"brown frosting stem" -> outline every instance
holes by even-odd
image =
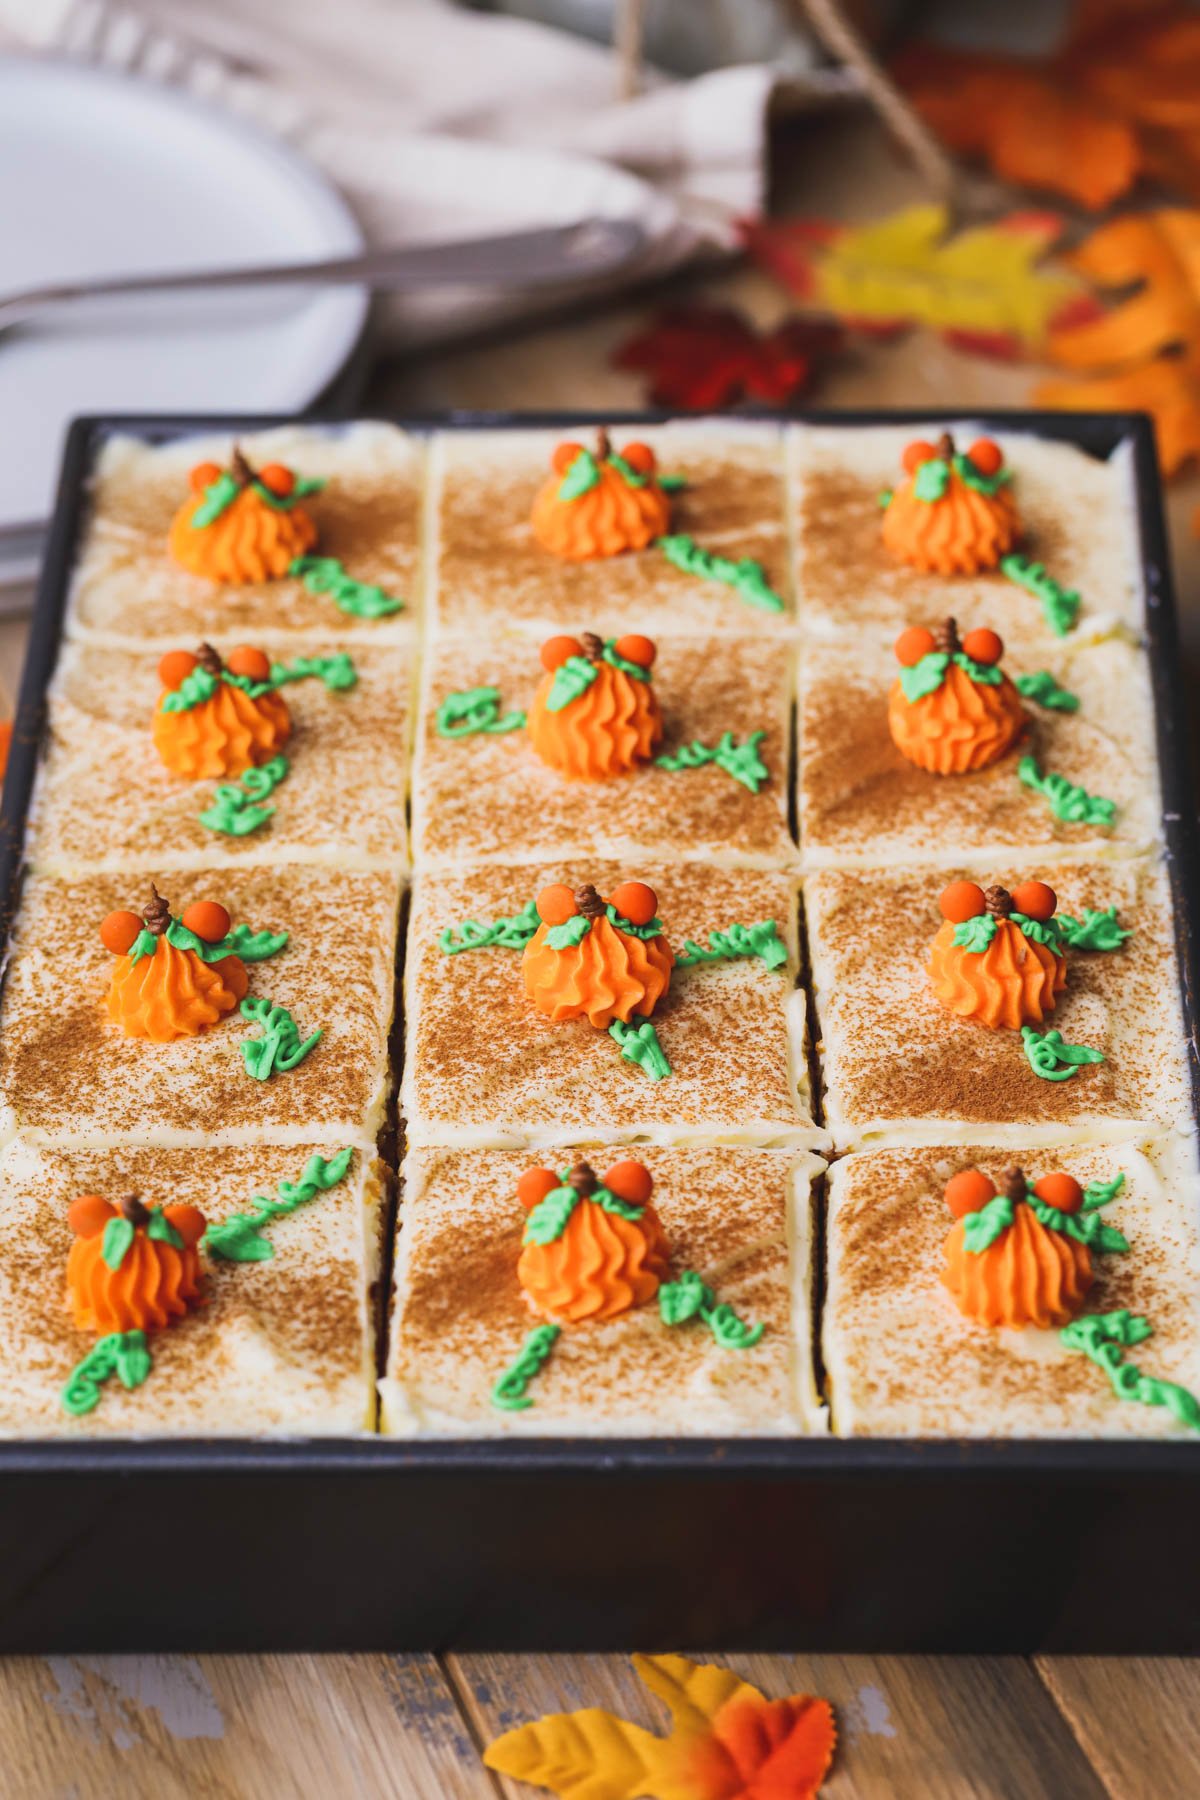
[[[985,889],[985,901],[988,913],[995,918],[1007,919],[1013,910],[1012,898],[1009,892],[1003,886],[995,885]]]
[[[956,619],[950,615],[938,626],[934,628],[933,634],[937,651],[949,655],[954,655],[960,651],[961,646]]]
[[[580,1161],[571,1168],[566,1179],[568,1185],[581,1195],[591,1195],[598,1187],[598,1179],[590,1164],[585,1161]]]
[[[601,917],[605,911],[605,903],[593,884],[585,884],[575,890],[574,899],[579,913],[590,919]]]
[[[160,895],[152,882],[151,887],[151,901],[143,910],[143,918],[146,928],[155,935],[161,935],[166,931],[171,919],[170,903]]]
[[[1014,1165],[1005,1170],[1001,1178],[1001,1193],[1015,1203],[1026,1200],[1027,1184],[1023,1169]]]

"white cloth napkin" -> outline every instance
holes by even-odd
[[[0,0],[0,45],[75,57],[187,89],[285,139],[328,172],[353,207],[370,242],[388,245],[559,223],[590,211],[636,216],[648,235],[646,251],[615,285],[664,272],[701,250],[730,247],[733,221],[762,209],[766,111],[774,79],[768,67],[741,64],[682,83],[651,73],[634,99],[617,99],[617,61],[613,51],[523,20],[462,10],[440,0],[183,0]],[[528,304],[520,295],[393,296],[381,311],[384,334],[407,343],[428,342],[521,314]]]

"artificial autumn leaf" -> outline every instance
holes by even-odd
[[[909,207],[864,225],[850,227],[808,220],[750,224],[742,232],[750,254],[804,300],[833,312],[850,327],[886,333],[919,323],[939,329],[958,345],[1009,357],[1040,346],[1049,331],[1085,310],[1089,316],[1097,310],[1078,281],[1067,272],[1038,268],[1038,260],[1059,239],[1063,221],[1054,213],[1024,212],[949,236],[949,211],[939,204]]]
[[[1200,212],[1164,208],[1152,214],[1124,217],[1096,231],[1070,259],[1072,266],[1102,288],[1125,289],[1140,283],[1138,292],[1092,322],[1053,332],[1048,346],[1052,360],[1072,368],[1114,368],[1138,362],[1162,350],[1194,342],[1200,345]]]
[[[915,45],[906,49],[893,65],[893,74],[927,122],[953,151],[983,157],[1003,180],[1065,195],[1095,210],[1128,193],[1140,174],[1150,173],[1187,192],[1195,191],[1198,175],[1193,142],[1200,129],[1200,16],[1182,3],[1148,7],[1143,0],[1080,0],[1063,47],[1049,58],[1033,60]],[[1177,154],[1170,140],[1181,139]]]
[[[1190,458],[1200,456],[1200,349],[1182,357],[1160,357],[1120,374],[1079,379],[1051,379],[1039,385],[1033,398],[1039,406],[1077,410],[1142,410],[1154,419],[1159,460],[1165,476],[1174,475]]]
[[[653,324],[624,341],[613,354],[614,366],[647,374],[649,402],[674,409],[702,411],[726,407],[745,397],[780,404],[795,398],[810,383],[817,362],[838,348],[839,335],[833,327],[800,319],[790,319],[762,334],[743,315],[732,309],[693,307],[663,312]]]
[[[807,1800],[816,1794],[832,1760],[837,1734],[829,1702],[801,1695],[770,1703],[758,1690],[729,1671],[676,1656],[634,1656],[634,1667],[645,1684],[672,1712],[673,1732],[661,1738],[597,1708],[546,1717],[500,1736],[484,1752],[485,1765],[502,1773],[550,1790],[565,1800]]]

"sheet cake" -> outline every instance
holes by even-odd
[[[166,770],[151,738],[151,719],[161,691],[156,656],[86,644],[66,645],[50,693],[48,747],[35,798],[29,856],[35,867],[70,875],[92,870],[191,869],[248,863],[307,862],[399,868],[408,866],[405,798],[415,656],[406,649],[352,648],[355,686],[333,691],[314,676],[280,689],[291,714],[292,731],[283,748],[288,765],[286,780],[269,796],[274,812],[267,822],[244,837],[208,828],[200,818],[212,805],[218,779],[188,780]],[[255,639],[273,662],[290,663],[286,640]],[[322,655],[338,651],[336,632],[323,645]]]
[[[821,1146],[825,1139],[809,1114],[803,994],[798,988],[794,881],[784,873],[701,869],[692,865],[664,865],[651,871],[668,940],[678,955],[687,938],[707,946],[711,930],[773,919],[790,952],[786,967],[770,970],[758,958],[676,970],[652,1021],[673,1074],[655,1082],[622,1055],[609,1035],[581,1019],[556,1024],[543,1017],[524,996],[520,950],[493,947],[448,954],[438,947],[444,932],[467,919],[486,921],[515,916],[550,881],[591,882],[607,895],[631,872],[609,864],[477,868],[469,872],[420,877],[414,887],[405,972],[406,1051],[401,1100],[410,1144],[543,1145],[577,1143],[602,1134],[612,1142],[689,1140]]]
[[[806,649],[801,660],[797,807],[804,868],[890,866],[893,862],[998,865],[1011,860],[1087,860],[1149,851],[1161,837],[1161,809],[1152,729],[1152,705],[1143,656],[1128,643],[1115,639],[1098,645],[1007,649],[1000,666],[1014,682],[1045,671],[1078,708],[1060,711],[1026,699],[1027,730],[1014,746],[991,766],[962,775],[929,773],[903,757],[888,731],[888,694],[900,671],[891,650],[861,644]],[[1113,826],[1060,818],[1042,793],[1021,782],[1017,768],[1025,756],[1033,756],[1039,776],[1053,775],[1116,806]]]
[[[377,585],[405,606],[388,617],[362,618],[342,612],[326,594],[314,594],[297,578],[232,587],[203,579],[179,567],[165,552],[172,519],[188,493],[188,472],[198,462],[228,463],[232,445],[228,435],[183,438],[155,446],[125,435],[109,439],[97,460],[92,482],[92,504],[69,597],[66,631],[133,649],[167,648],[202,637],[233,643],[255,640],[259,629],[326,640],[332,633],[362,641],[403,639],[413,635],[420,610],[423,449],[419,441],[387,425],[371,422],[333,431],[296,425],[247,434],[239,443],[256,466],[275,460],[328,483],[311,505],[320,533],[316,555],[337,559],[358,582]]]
[[[828,1182],[828,1274],[822,1343],[835,1429],[839,1435],[1060,1437],[1185,1436],[1169,1407],[1119,1402],[1102,1370],[1063,1345],[1056,1330],[988,1328],[963,1317],[941,1281],[944,1241],[954,1221],[942,1197],[946,1181],[964,1167],[980,1167],[995,1181],[1015,1159],[1031,1181],[1050,1171],[1066,1170],[1082,1183],[1125,1175],[1125,1184],[1103,1216],[1128,1239],[1129,1253],[1100,1255],[1084,1315],[1126,1309],[1150,1321],[1154,1335],[1127,1354],[1140,1370],[1195,1391],[1200,1385],[1200,1253],[1197,1242],[1198,1193],[1194,1143],[1165,1135],[1152,1140],[1097,1143],[1054,1150],[984,1144],[871,1150],[836,1162]]]
[[[997,571],[951,576],[926,574],[895,562],[881,542],[880,496],[899,481],[904,446],[944,428],[908,426],[846,427],[796,427],[790,441],[797,498],[796,547],[799,620],[803,632],[814,639],[866,632],[886,640],[913,622],[948,612],[990,623],[1011,645],[1054,638],[1036,598]],[[989,434],[1001,445],[1013,474],[1013,491],[1025,529],[1021,547],[1060,584],[1083,597],[1074,638],[1098,638],[1119,627],[1140,630],[1143,612],[1134,522],[1131,455],[1123,448],[1105,463],[1069,444],[1003,431]],[[964,450],[986,430],[981,424],[963,421],[948,426],[956,444]]]
[[[264,996],[290,1010],[302,1038],[319,1027],[325,1035],[299,1066],[266,1080],[253,1079],[244,1065],[242,1043],[263,1031],[234,1012],[200,1034],[159,1044],[128,1036],[105,1016],[103,1003],[115,960],[99,941],[98,926],[112,910],[141,904],[150,890],[146,876],[93,875],[72,881],[35,875],[26,882],[0,1014],[0,1133],[63,1146],[137,1143],[161,1146],[307,1142],[317,1137],[372,1145],[383,1120],[389,1075],[388,1042],[394,991],[394,948],[400,883],[392,873],[241,866],[174,877],[158,869],[150,878],[178,911],[193,899],[219,897],[235,920],[258,930],[287,931],[290,939],[280,954],[248,965],[251,996]]]
[[[1059,1030],[1066,1041],[1101,1051],[1105,1060],[1064,1079],[1041,1079],[1033,1072],[1019,1032],[955,1017],[935,999],[927,970],[931,943],[939,926],[938,897],[951,872],[898,867],[872,872],[825,872],[805,883],[815,1009],[819,1021],[826,1121],[838,1149],[854,1148],[885,1134],[890,1143],[987,1141],[1020,1145],[1140,1137],[1147,1126],[1179,1127],[1190,1115],[1186,1049],[1176,1003],[1176,956],[1166,884],[1157,865],[1134,861],[1019,870],[1020,877],[1047,881],[1059,898],[1060,911],[1077,917],[1115,905],[1117,921],[1133,933],[1115,952],[1067,950],[1067,984],[1043,1028]]]
[[[672,498],[670,529],[735,562],[747,558],[759,564],[784,607],[779,613],[746,603],[727,585],[678,570],[656,547],[596,561],[562,561],[535,543],[529,522],[535,497],[550,473],[552,452],[568,436],[590,445],[595,430],[468,432],[440,435],[433,454],[431,478],[435,539],[432,570],[431,627],[438,635],[480,639],[514,631],[544,636],[596,618],[613,630],[774,636],[789,626],[792,612],[783,479],[783,433],[770,425],[700,420],[614,431],[615,446],[635,437],[652,447],[664,472],[684,477],[687,485]]]
[[[203,1286],[205,1303],[149,1338],[154,1366],[146,1382],[129,1392],[111,1378],[95,1411],[68,1420],[59,1396],[73,1367],[92,1347],[96,1334],[76,1329],[65,1301],[67,1259],[72,1240],[67,1206],[79,1193],[139,1191],[145,1202],[198,1205],[212,1223],[253,1206],[255,1195],[272,1195],[279,1180],[296,1180],[314,1151],[328,1156],[338,1145],[327,1142],[280,1147],[54,1150],[15,1142],[0,1153],[0,1332],[5,1348],[6,1378],[0,1398],[0,1437],[38,1437],[69,1429],[73,1435],[344,1435],[370,1430],[374,1419],[375,1331],[385,1172],[377,1158],[358,1152],[344,1181],[269,1228],[270,1260],[240,1263],[208,1261]]]
[[[670,770],[648,763],[605,781],[569,780],[538,759],[526,729],[448,738],[438,726],[439,709],[451,693],[498,686],[500,719],[528,709],[543,673],[533,644],[493,638],[482,645],[440,644],[427,651],[413,791],[413,838],[423,867],[485,862],[541,861],[555,855],[641,861],[684,859],[739,866],[779,866],[794,863],[796,851],[787,826],[787,798],[792,662],[786,647],[755,639],[663,639],[653,666],[653,685],[663,719],[662,756],[702,741],[715,750],[725,732],[743,749],[758,732],[757,758],[767,773],[747,781],[714,764]],[[523,824],[519,838],[504,825],[518,818]]]
[[[525,1217],[515,1197],[516,1181],[531,1159],[515,1152],[432,1149],[412,1152],[404,1168],[404,1196],[388,1366],[381,1390],[384,1432],[399,1436],[569,1435],[771,1435],[821,1432],[825,1423],[813,1376],[809,1298],[812,1279],[811,1182],[824,1165],[810,1154],[675,1148],[645,1153],[654,1178],[653,1201],[672,1249],[672,1268],[692,1270],[745,1321],[767,1327],[753,1348],[721,1349],[698,1318],[669,1328],[652,1302],[603,1321],[566,1325],[529,1392],[532,1405],[504,1411],[490,1403],[491,1389],[536,1322],[516,1278]],[[622,1152],[595,1147],[587,1153],[600,1172]]]

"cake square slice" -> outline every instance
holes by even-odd
[[[315,674],[278,689],[291,717],[291,731],[275,753],[286,760],[286,777],[260,799],[246,789],[265,785],[263,776],[193,779],[168,771],[156,748],[150,727],[162,689],[155,656],[83,643],[67,643],[50,690],[48,747],[35,796],[28,856],[34,866],[62,873],[300,862],[403,868],[407,862],[405,795],[415,656],[408,648],[352,647],[353,685],[331,687]],[[293,670],[302,664],[281,640],[256,640],[272,662]],[[335,634],[318,654],[330,658],[338,681],[346,664]],[[240,791],[244,800],[226,813],[219,803],[218,786]],[[261,822],[245,833],[239,828],[256,816]]]
[[[613,1142],[713,1141],[820,1147],[826,1139],[809,1114],[803,992],[796,987],[795,882],[785,873],[662,865],[639,873],[652,875],[667,941],[678,956],[688,940],[707,950],[713,930],[773,923],[788,955],[774,966],[758,955],[673,968],[668,991],[654,1007],[651,1023],[671,1073],[655,1080],[609,1033],[581,1017],[553,1023],[525,996],[520,929],[505,932],[511,944],[455,951],[463,921],[514,919],[549,883],[593,884],[607,897],[629,873],[615,864],[560,862],[552,865],[501,867],[418,877],[414,892],[405,970],[406,1056],[401,1098],[410,1144],[499,1146],[572,1144],[600,1135]]]
[[[604,681],[622,684],[627,695],[652,694],[661,710],[663,735],[653,760],[600,780],[571,779],[536,754],[527,727],[449,736],[460,728],[446,713],[480,688],[499,689],[489,714],[497,725],[530,709],[544,675],[533,643],[493,638],[483,645],[435,643],[427,658],[414,783],[414,853],[425,868],[479,862],[541,861],[555,855],[643,861],[685,859],[737,866],[779,866],[795,862],[795,848],[788,829],[787,798],[792,661],[788,648],[763,639],[671,639],[659,644],[649,685],[603,665],[589,689],[556,714],[542,713],[539,729],[555,731],[555,753],[570,758],[623,754],[624,730],[618,740],[590,698]],[[696,747],[722,755],[720,760],[703,760]],[[587,708],[582,723],[572,721],[582,702]]]
[[[66,631],[134,649],[168,648],[206,636],[232,644],[255,639],[265,620],[275,632],[324,640],[332,634],[368,641],[411,637],[419,618],[424,451],[420,441],[382,423],[364,422],[340,428],[293,425],[245,435],[239,445],[256,471],[274,461],[304,478],[325,480],[325,488],[304,503],[319,531],[311,556],[336,560],[348,576],[404,603],[401,610],[373,616],[345,610],[327,592],[314,592],[298,577],[229,586],[189,572],[167,552],[172,519],[189,497],[189,470],[205,461],[228,467],[233,446],[227,435],[196,436],[155,444],[121,434],[106,441],[92,472],[90,508],[69,598]]]
[[[1126,1237],[1128,1253],[1088,1252],[1095,1280],[1083,1300],[1082,1318],[1124,1310],[1147,1321],[1154,1335],[1120,1350],[1121,1363],[1200,1396],[1200,1254],[1197,1243],[1198,1184],[1194,1141],[1171,1134],[1150,1140],[1079,1144],[1059,1149],[997,1147],[994,1143],[873,1150],[841,1159],[829,1173],[827,1219],[828,1272],[822,1347],[834,1430],[839,1435],[942,1437],[1178,1437],[1200,1444],[1200,1434],[1181,1423],[1169,1405],[1119,1399],[1108,1374],[1085,1353],[1065,1345],[1054,1325],[988,1326],[965,1316],[941,1279],[953,1218],[942,1195],[949,1178],[975,1167],[1000,1187],[1014,1160],[1032,1185],[1051,1172],[1069,1174],[1081,1185],[1125,1180],[1102,1214],[1105,1225]]]
[[[279,1182],[300,1183],[313,1155],[332,1161],[339,1146],[329,1142],[273,1147],[57,1150],[17,1140],[0,1153],[0,1333],[8,1372],[0,1400],[0,1436],[317,1436],[368,1432],[374,1424],[375,1335],[386,1171],[371,1154],[356,1150],[344,1177],[259,1233],[272,1252],[260,1260],[221,1260],[200,1251],[202,1303],[146,1337],[153,1365],[142,1385],[126,1390],[115,1372],[103,1382],[93,1410],[75,1416],[63,1409],[61,1395],[68,1378],[99,1340],[100,1332],[77,1328],[66,1301],[68,1259],[73,1241],[67,1210],[78,1195],[98,1194],[114,1203],[134,1191],[146,1207],[199,1206],[211,1225],[275,1199]]]
[[[805,1435],[825,1430],[812,1362],[812,1182],[825,1165],[811,1154],[709,1148],[656,1149],[643,1159],[653,1178],[652,1202],[671,1252],[671,1280],[691,1271],[749,1329],[766,1328],[754,1344],[722,1348],[701,1315],[667,1326],[658,1296],[615,1316],[563,1324],[547,1360],[525,1388],[526,1406],[498,1407],[491,1391],[539,1322],[517,1278],[526,1216],[516,1196],[517,1181],[531,1157],[510,1151],[415,1150],[406,1161],[388,1365],[381,1387],[383,1431],[398,1436],[586,1435],[641,1436]],[[587,1158],[600,1177],[625,1154],[612,1146],[590,1148]]]
[[[937,440],[942,427],[878,426],[873,427],[799,426],[792,428],[789,449],[797,498],[796,545],[798,611],[802,632],[813,638],[853,637],[862,632],[889,638],[916,620],[951,613],[987,622],[1012,644],[1058,637],[1038,598],[997,570],[968,575],[921,572],[896,560],[883,544],[881,496],[903,479],[901,455],[912,440]],[[1041,565],[1060,587],[1081,596],[1072,638],[1099,638],[1119,626],[1140,630],[1143,611],[1131,451],[1123,446],[1104,462],[1071,445],[1023,433],[1003,432],[993,438],[1003,451],[1022,528],[1017,550],[1031,563]],[[949,426],[957,450],[965,452],[986,428],[965,420]]]
[[[1044,1077],[1036,1073],[1020,1031],[957,1016],[935,998],[928,971],[931,944],[941,924],[939,897],[950,876],[966,873],[901,867],[871,872],[822,872],[805,881],[805,898],[823,1071],[826,1121],[838,1148],[860,1147],[874,1139],[915,1143],[981,1141],[1022,1146],[1136,1136],[1148,1126],[1176,1127],[1189,1117],[1190,1105],[1172,916],[1162,867],[1132,859],[1096,865],[1033,867],[977,873],[984,886],[1030,878],[1047,882],[1058,896],[1059,913],[1080,920],[1113,906],[1117,925],[1132,934],[1114,951],[1066,948],[1066,986],[1036,1031],[1101,1053],[1104,1061],[1077,1066],[1065,1078],[1059,1063]]]
[[[143,906],[150,897],[150,881],[105,874],[72,880],[36,875],[26,881],[0,1012],[0,1133],[65,1147],[139,1143],[166,1146],[250,1143],[298,1144],[318,1138],[372,1144],[383,1120],[389,1073],[388,1039],[394,997],[394,949],[400,881],[391,873],[242,865],[180,877],[156,871],[151,879],[178,919],[192,900],[211,899],[225,906],[235,924],[288,935],[285,948],[265,960],[247,961],[250,1001],[265,999],[290,1012],[300,1042],[319,1029],[322,1038],[298,1063],[281,1038],[284,1066],[258,1077],[250,1074],[242,1045],[265,1037],[280,1024],[248,1019],[236,1007],[197,1034],[160,1042],[129,1035],[106,1014],[105,997],[120,961],[100,942],[98,926],[114,910]],[[249,1053],[257,1067],[265,1057],[262,1050]]]
[[[703,549],[735,563],[753,561],[781,606],[746,599],[733,585],[676,567],[657,546],[588,560],[568,560],[540,546],[529,525],[535,498],[552,474],[551,456],[565,440],[594,448],[596,428],[438,433],[431,459],[431,509],[434,519],[432,629],[444,636],[478,638],[516,631],[539,635],[578,629],[580,620],[598,619],[614,632],[777,634],[792,623],[782,432],[772,425],[715,419],[637,427],[636,437],[654,450],[661,472],[682,477],[686,485],[670,495],[669,534],[687,536]],[[613,446],[622,449],[635,432],[614,427]]]
[[[845,645],[810,647],[802,657],[798,766],[798,811],[804,868],[887,866],[895,862],[946,864],[971,860],[993,865],[1013,858],[1089,860],[1146,851],[1159,839],[1161,811],[1148,674],[1144,655],[1116,637],[1099,644],[1007,648],[999,667],[1015,684],[1050,676],[1041,690],[1056,706],[1025,697],[1026,730],[996,762],[966,773],[928,772],[901,753],[889,730],[889,696],[896,688],[900,667],[889,649]],[[997,713],[998,685],[972,684],[982,732],[1007,732],[1007,723]],[[909,704],[899,697],[902,716],[940,707],[941,689]],[[1058,794],[1057,811],[1044,791],[1047,781]]]

